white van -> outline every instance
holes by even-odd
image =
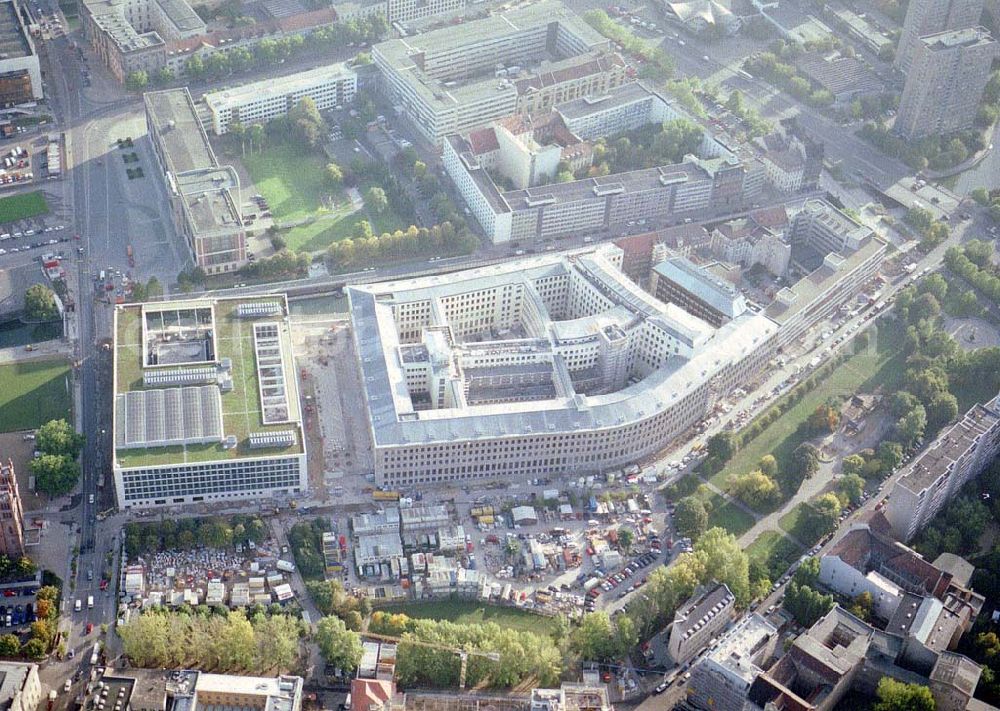
[[[76,599],[74,609],[76,612],[80,612],[82,608],[82,602],[80,599]]]
[[[92,595],[87,596],[87,605],[88,609],[92,609],[94,606],[94,599]]]

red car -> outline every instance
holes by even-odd
[[[108,581],[103,579],[100,583],[100,590],[104,591],[107,590],[108,586]]]
[[[87,623],[86,628],[86,634],[88,635],[92,633],[94,627],[93,623]]]

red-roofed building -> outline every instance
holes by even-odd
[[[364,679],[353,679],[351,685],[351,711],[389,711],[393,699],[396,694],[395,682],[388,680]]]

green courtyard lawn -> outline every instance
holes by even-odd
[[[386,607],[387,611],[403,613],[413,618],[444,620],[465,624],[479,624],[492,621],[502,627],[523,631],[549,634],[555,630],[555,618],[543,616],[513,607],[491,605],[469,600],[448,599],[425,602],[418,602]]]
[[[37,428],[49,420],[64,418],[71,421],[71,391],[68,362],[60,359],[17,363],[0,366],[0,431],[6,432]]]
[[[675,503],[679,499],[696,493],[710,510],[708,522],[708,527],[721,527],[738,537],[751,528],[755,522],[754,517],[720,495],[712,491],[706,486],[698,490],[704,484],[695,474],[689,473],[679,480],[664,490],[664,495]]]
[[[802,441],[797,432],[798,427],[820,405],[832,396],[844,398],[859,392],[869,392],[881,385],[891,392],[893,386],[901,380],[903,373],[902,363],[906,355],[899,350],[903,330],[894,322],[879,325],[875,347],[849,357],[821,381],[817,386],[749,443],[745,444],[722,470],[711,477],[710,481],[720,488],[725,488],[727,481],[731,476],[753,470],[764,455],[773,453],[780,465]]]
[[[822,535],[818,536],[803,529],[806,502],[801,502],[779,519],[779,527],[787,533],[793,536],[804,545],[811,546],[819,541]]]
[[[49,209],[46,199],[41,191],[27,193],[0,198],[0,223],[8,223],[47,214]]]
[[[257,192],[265,197],[276,222],[282,224],[310,220],[306,223],[280,231],[290,249],[296,251],[319,252],[334,242],[349,237],[357,223],[366,219],[370,222],[375,235],[408,227],[389,207],[379,215],[365,210],[353,211],[344,190],[330,190],[325,177],[326,160],[317,152],[306,151],[292,144],[278,143],[266,147],[263,151],[241,158],[250,175]],[[361,184],[358,189],[363,193],[371,184]]]
[[[788,568],[802,553],[802,549],[791,539],[776,531],[765,531],[745,550],[752,560],[757,559],[767,568],[769,577],[773,581],[778,580]]]

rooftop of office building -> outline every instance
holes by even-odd
[[[114,364],[115,385],[114,416],[115,459],[122,468],[301,453],[304,447],[299,403],[284,295],[260,297],[162,302],[118,306],[115,312]]]
[[[298,94],[320,83],[349,79],[356,74],[343,63],[337,63],[291,74],[287,76],[272,78],[208,93],[202,98],[206,104],[214,113],[252,102]]]
[[[987,29],[980,27],[971,27],[940,32],[921,37],[920,42],[929,49],[933,51],[945,51],[960,48],[971,48],[988,46],[994,43],[994,39]]]
[[[377,445],[487,438],[519,434],[598,429],[619,426],[662,410],[733,362],[749,354],[776,332],[776,326],[763,315],[748,312],[717,329],[673,305],[662,304],[631,282],[606,259],[605,251],[618,249],[607,244],[564,254],[547,254],[446,275],[419,278],[347,288],[373,437]],[[580,317],[591,321],[594,328],[578,331],[588,338],[598,338],[605,328],[615,326],[604,319],[608,312],[627,311],[635,325],[645,321],[691,347],[692,357],[670,356],[661,367],[637,382],[611,392],[589,395],[573,391],[553,398],[433,409],[416,409],[404,375],[403,353],[416,344],[401,344],[393,308],[411,302],[434,302],[475,291],[524,285],[547,277],[571,277],[586,280],[614,305],[610,311]],[[445,368],[455,354],[531,353],[531,360],[555,361],[559,323],[545,314],[541,333],[456,344],[440,337],[442,327],[450,331],[447,320],[424,327],[424,344],[435,351],[426,357]]]
[[[729,319],[737,317],[748,308],[745,298],[733,284],[713,275],[711,272],[699,267],[685,257],[673,256],[654,266],[654,271],[659,275],[678,285]]]
[[[217,167],[217,162],[212,148],[204,131],[193,100],[187,88],[179,88],[145,93],[143,97],[149,118],[162,143],[169,170],[176,175],[194,170],[202,170]]]
[[[17,6],[13,0],[3,0],[0,4],[0,49],[0,58],[7,59],[29,56],[34,53]]]

